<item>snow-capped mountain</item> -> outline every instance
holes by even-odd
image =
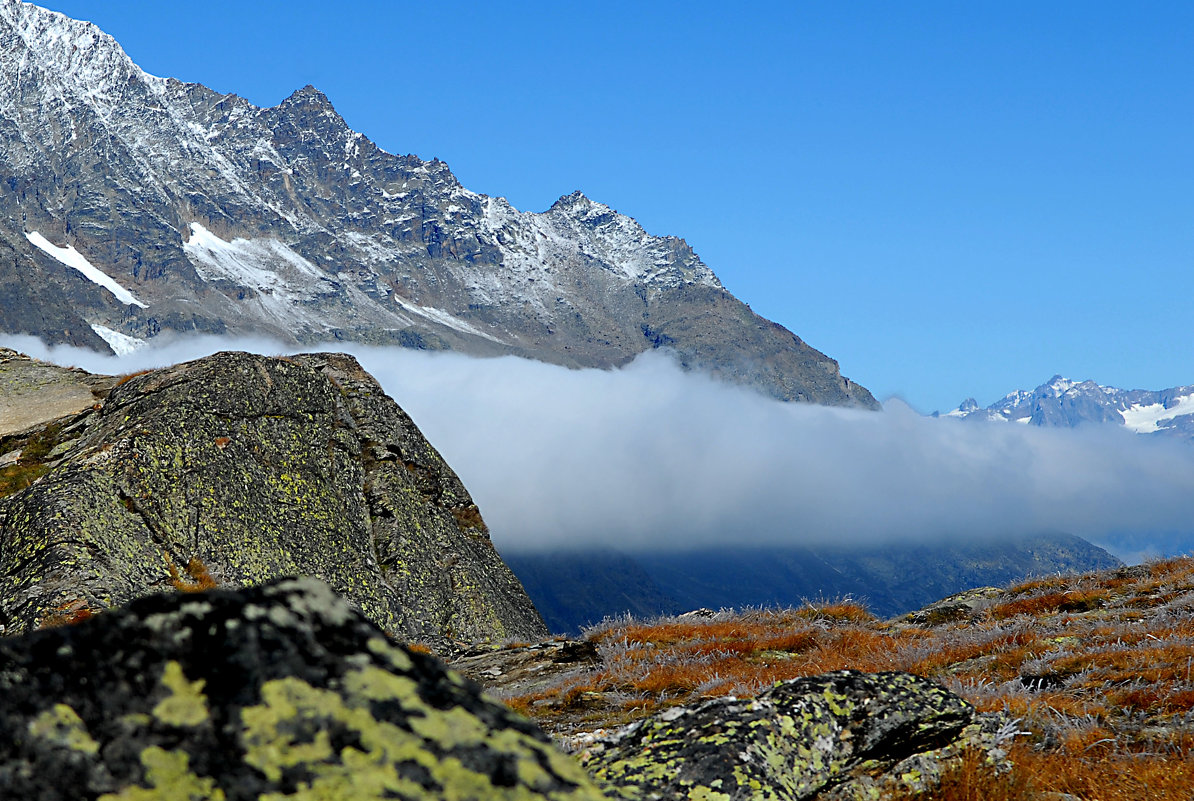
[[[1057,375],[1034,390],[1013,392],[986,408],[981,408],[974,399],[968,399],[945,416],[950,417],[1045,426],[1075,427],[1082,424],[1103,423],[1117,424],[1140,434],[1163,435],[1194,439],[1194,386],[1183,386],[1157,391],[1121,389],[1099,385],[1093,381],[1076,382]]]
[[[0,2],[0,330],[121,352],[164,332],[260,334],[302,343],[342,339],[456,350],[479,355],[515,354],[571,366],[616,366],[653,347],[670,346],[684,364],[786,399],[877,407],[869,392],[839,375],[837,363],[734,298],[682,238],[650,236],[636,221],[575,191],[541,213],[520,212],[505,200],[467,191],[442,161],[388,154],[348,127],[323,94],[308,85],[273,108],[141,71],[113,39],[92,25],[15,0]]]

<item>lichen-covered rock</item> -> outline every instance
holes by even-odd
[[[483,698],[475,685],[446,670],[438,660],[394,644],[318,580],[290,579],[247,590],[151,596],[83,622],[0,641],[0,799],[135,801],[162,799],[200,801],[354,799],[596,799],[602,797],[578,765],[556,749],[534,724]]]
[[[56,617],[115,606],[175,583],[194,558],[221,584],[251,585],[284,575],[316,575],[381,627],[405,639],[447,647],[450,643],[540,638],[547,632],[524,590],[493,548],[481,516],[463,485],[406,414],[350,356],[323,353],[273,359],[244,353],[224,353],[133,377],[114,387],[101,407],[54,426],[54,443],[38,440],[49,453],[48,471],[28,488],[0,500],[0,623],[8,634],[28,630]]]
[[[841,671],[782,683],[754,699],[719,698],[695,707],[676,707],[594,744],[581,755],[582,763],[615,796],[630,799],[688,799],[706,801],[832,799],[839,801],[880,798],[895,788],[923,789],[968,749],[977,749],[997,765],[1006,757],[1000,747],[1002,720],[995,716],[979,716],[967,702],[930,681],[902,672],[872,673]]]

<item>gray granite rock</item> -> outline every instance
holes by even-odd
[[[325,580],[376,623],[401,638],[451,649],[454,643],[539,638],[547,631],[522,587],[494,549],[482,517],[462,483],[409,418],[351,356],[315,353],[279,359],[231,352],[125,378],[99,406],[17,442],[27,462],[35,445],[45,462],[43,474],[28,487],[0,499],[0,622],[8,633],[25,631],[57,616],[121,605],[138,596],[182,583],[254,584],[284,575],[315,575]]]

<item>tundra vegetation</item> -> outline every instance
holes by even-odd
[[[1020,731],[1011,748],[1013,770],[997,773],[979,756],[962,761],[933,793],[910,796],[923,799],[1004,801],[1094,799],[1101,801],[1190,799],[1194,792],[1194,559],[1182,558],[1104,572],[1036,578],[1010,586],[965,592],[898,619],[879,621],[852,600],[810,603],[798,608],[711,612],[647,620],[613,619],[584,631],[592,656],[544,684],[507,683],[494,671],[478,675],[506,704],[530,716],[571,750],[583,751],[593,737],[662,710],[724,695],[752,696],[782,680],[839,670],[906,671],[937,681],[983,711],[1004,712]]]

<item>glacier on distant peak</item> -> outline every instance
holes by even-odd
[[[1101,385],[1091,380],[1078,382],[1057,375],[1032,391],[1020,390],[1009,394],[989,407],[981,408],[971,399],[967,399],[956,409],[946,413],[945,417],[994,422],[1014,422],[1039,426],[1070,427],[1094,424],[1113,424],[1138,434],[1161,435],[1194,440],[1194,386],[1181,386],[1159,391],[1123,389]]]

